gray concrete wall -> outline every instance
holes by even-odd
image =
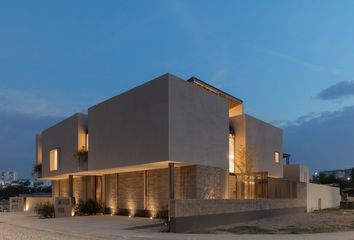
[[[84,138],[81,133],[86,131],[87,125],[87,116],[83,114],[76,114],[71,117],[65,120],[42,132],[41,138],[42,146],[42,178],[56,176],[69,173],[78,172],[78,163],[73,156],[74,152],[80,149],[83,141],[85,141],[81,139]],[[50,156],[49,152],[55,148],[59,148],[59,152],[58,171],[50,171]]]
[[[170,202],[171,232],[184,232],[202,230],[208,228],[245,221],[258,219],[263,217],[267,217],[275,215],[292,214],[306,211],[306,200],[300,199],[265,199],[243,200],[219,199],[208,199],[204,200],[196,199],[187,199],[183,200],[171,200]]]
[[[304,182],[308,182],[309,180],[309,170],[306,166],[299,164],[290,164],[288,165],[284,165],[283,167],[284,179],[295,181]]]
[[[195,86],[195,85],[177,78],[171,75],[169,83],[169,151],[169,160],[173,161],[218,167],[228,169],[228,135],[229,131],[228,108],[228,103],[223,99]]]
[[[231,118],[230,119],[230,123],[235,130],[236,138],[235,144],[236,156],[236,166],[240,158],[240,157],[238,152],[242,145],[251,156],[252,162],[247,163],[251,172],[267,171],[269,176],[279,178],[283,177],[282,150],[282,129],[273,126],[267,123],[245,114],[244,114]],[[274,157],[275,151],[280,152],[280,163],[275,163]]]
[[[228,120],[228,105],[225,100],[196,87],[192,84],[169,74],[167,74],[90,108],[89,113],[89,170],[93,170],[164,161],[172,161],[228,168],[228,133],[229,129]]]
[[[168,77],[165,75],[139,86],[101,103],[89,108],[89,170],[94,170],[148,163],[168,160]]]

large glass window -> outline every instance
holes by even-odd
[[[229,135],[229,172],[231,173],[235,173],[235,135],[231,133]]]
[[[50,151],[50,171],[54,171],[58,170],[58,149],[54,149]]]

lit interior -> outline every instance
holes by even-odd
[[[230,133],[229,136],[229,172],[231,173],[235,173],[235,135]]]
[[[50,171],[54,171],[58,170],[58,149],[54,149],[50,151]]]

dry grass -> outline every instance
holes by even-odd
[[[209,232],[210,233],[220,233],[225,232],[237,234],[292,234],[323,233],[347,231],[354,231],[354,211],[349,210],[327,209],[326,210],[316,211],[312,213],[302,213],[289,216],[281,216],[240,223],[221,227]]]

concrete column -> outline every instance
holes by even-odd
[[[68,195],[69,197],[73,197],[73,175],[69,175],[68,180]]]
[[[147,183],[148,179],[148,171],[144,171],[144,210],[148,209],[147,208],[148,194],[148,181]]]
[[[102,175],[102,200],[103,208],[106,208],[106,188],[107,190],[106,183],[106,175]]]
[[[169,163],[168,166],[168,176],[169,180],[168,178],[169,186],[168,184],[169,188],[169,199],[174,199],[175,197],[175,184],[174,163]]]

